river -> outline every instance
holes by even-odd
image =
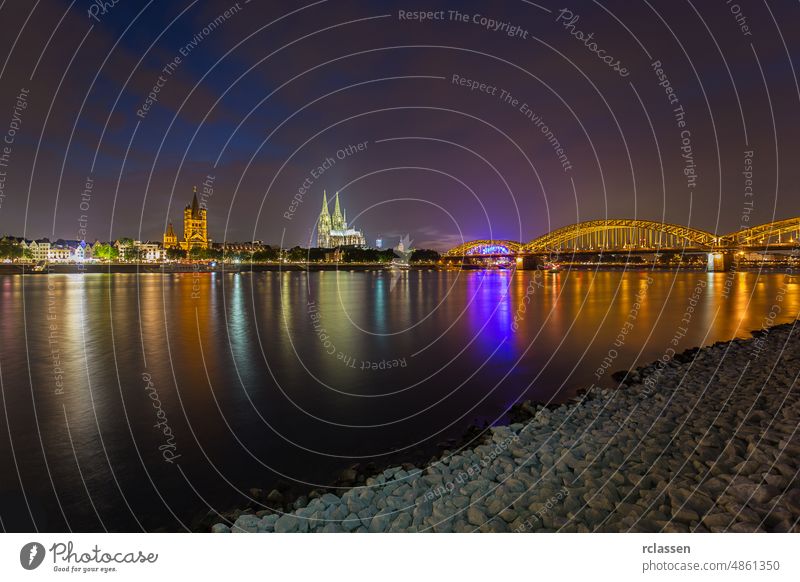
[[[427,460],[444,441],[459,438],[470,424],[503,423],[508,408],[517,401],[562,402],[594,382],[611,386],[610,373],[653,361],[694,346],[748,336],[751,329],[794,320],[800,312],[800,283],[783,273],[734,273],[619,271],[563,271],[558,273],[493,271],[440,271],[432,270],[158,274],[0,275],[2,414],[0,418],[0,507],[5,529],[52,531],[101,531],[176,530],[210,508],[230,509],[251,486],[268,489],[280,480],[302,487],[329,484],[340,470],[354,463]]]

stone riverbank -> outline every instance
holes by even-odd
[[[616,376],[619,389],[591,388],[575,402],[551,409],[526,403],[517,408],[514,424],[489,428],[482,443],[466,450],[446,451],[438,461],[419,468],[407,464],[385,470],[340,495],[326,493],[309,500],[304,498],[288,513],[265,509],[242,514],[232,522],[214,524],[214,532],[461,532],[800,532],[800,437],[797,426],[800,421],[800,325],[793,323],[760,330],[750,340],[738,339],[686,352]]]

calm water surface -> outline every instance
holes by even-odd
[[[181,529],[181,523],[210,508],[229,509],[249,487],[269,488],[280,479],[314,485],[329,483],[339,470],[357,462],[391,459],[424,461],[441,441],[460,436],[471,423],[502,422],[507,409],[518,400],[563,401],[597,380],[605,358],[608,370],[598,381],[609,385],[608,373],[654,361],[667,352],[747,335],[770,319],[777,323],[793,321],[800,311],[800,285],[781,273],[566,272],[533,276],[533,272],[336,272],[305,273],[0,276],[2,414],[0,418],[0,512],[6,529],[33,529],[31,513],[39,530],[98,530]]]

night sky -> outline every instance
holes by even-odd
[[[262,240],[283,246],[308,245],[321,206],[322,190],[339,191],[348,217],[373,242],[379,233],[391,244],[407,233],[415,246],[445,249],[466,240],[489,237],[527,241],[554,228],[588,219],[634,217],[680,223],[719,233],[800,214],[796,184],[800,181],[800,91],[795,67],[800,65],[800,4],[793,2],[652,0],[554,3],[519,0],[475,2],[320,1],[316,2],[118,0],[116,5],[79,0],[8,0],[0,3],[0,88],[0,235],[78,239],[83,215],[88,240],[124,237],[160,240],[168,219],[182,235],[181,214],[194,185],[211,184],[214,193],[207,197],[210,236],[216,241]],[[414,11],[429,11],[429,21],[414,20]],[[752,197],[746,186],[752,168]]]

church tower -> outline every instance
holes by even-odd
[[[329,211],[327,198],[325,190],[323,193],[323,198],[322,209],[320,213],[317,228],[317,247],[322,248],[329,248],[330,244],[330,232],[332,228],[332,223]]]
[[[207,233],[207,210],[199,206],[196,193],[197,189],[194,186],[192,203],[184,208],[184,240],[180,243],[181,248],[187,251],[196,248],[207,249],[209,245]]]
[[[343,216],[340,208],[339,195],[338,191],[335,196],[335,205],[334,212],[332,218],[332,230],[345,230],[346,228]]]
[[[163,238],[163,245],[165,249],[177,248],[178,244],[177,241],[177,237],[174,231],[173,226],[169,221],[168,226]]]

